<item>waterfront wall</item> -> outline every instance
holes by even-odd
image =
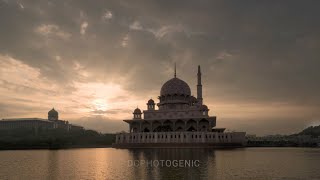
[[[198,144],[204,143],[213,144],[236,144],[245,145],[246,140],[245,136],[245,132],[223,132],[225,133],[217,132],[146,132],[142,133],[121,133],[116,135],[115,145],[120,144],[187,144],[191,143]]]

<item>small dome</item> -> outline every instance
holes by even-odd
[[[152,99],[150,99],[147,104],[154,104],[154,100]]]
[[[205,105],[201,105],[200,109],[203,110],[208,110],[208,107]]]
[[[53,107],[48,113],[49,116],[57,116],[58,114],[58,113]]]
[[[193,102],[197,102],[197,98],[196,98],[193,96],[191,96],[191,101]]]
[[[136,108],[133,113],[134,114],[142,114],[141,110],[138,108]]]
[[[161,89],[160,93],[161,97],[163,95],[172,95],[176,94],[181,95],[191,95],[191,91],[189,85],[184,81],[176,77],[169,80],[165,83],[164,84]]]

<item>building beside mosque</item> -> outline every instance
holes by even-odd
[[[120,133],[116,135],[116,140],[113,146],[120,148],[151,147],[209,147],[242,146],[246,143],[245,132],[225,132],[225,128],[216,128],[216,116],[209,116],[209,109],[204,103],[202,95],[202,91],[201,70],[199,65],[198,67],[197,80],[197,97],[192,96],[190,87],[187,83],[176,76],[176,67],[173,78],[164,83],[160,91],[159,101],[156,105],[155,100],[151,99],[147,102],[147,110],[142,111],[137,107],[133,112],[133,118],[131,119],[124,120],[129,126],[129,133]]]
[[[67,121],[59,119],[59,114],[53,107],[48,113],[48,119],[36,118],[18,118],[4,119],[0,120],[0,130],[6,130],[22,128],[43,129],[56,129],[58,128],[68,130],[79,130],[83,129],[83,127],[71,124]]]

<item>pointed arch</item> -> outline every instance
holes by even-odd
[[[209,121],[206,119],[201,119],[199,122],[199,130],[202,131],[209,131]]]
[[[175,124],[175,131],[184,131],[185,129],[185,122],[180,119],[176,121]]]
[[[193,119],[191,119],[187,121],[187,126],[186,127],[187,131],[196,131],[197,129],[197,122]]]
[[[152,124],[152,126],[153,130],[151,131],[156,132],[160,132],[161,130],[160,126],[161,128],[161,122],[157,121],[154,121]]]

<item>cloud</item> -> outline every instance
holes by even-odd
[[[17,2],[20,8],[23,9],[25,8],[22,3]]]
[[[85,35],[86,34],[86,30],[87,30],[89,24],[87,23],[89,22],[84,21],[86,22],[82,22],[80,29],[80,33],[81,35]]]
[[[127,110],[120,108],[116,109],[110,109],[106,110],[96,109],[92,111],[91,112],[96,115],[111,115],[120,114],[126,112],[124,113],[129,113],[133,111],[128,109],[129,110]]]
[[[129,39],[129,35],[127,34],[122,38],[121,45],[123,47],[127,47]]]
[[[129,25],[129,29],[132,30],[139,31],[143,31],[151,33],[156,37],[154,38],[160,39],[164,37],[169,34],[174,33],[184,33],[188,35],[189,36],[193,34],[200,34],[202,33],[190,32],[187,29],[181,25],[166,25],[162,26],[159,28],[153,28],[143,27],[141,23],[138,21],[134,21],[133,23]]]
[[[134,21],[129,27],[130,29],[135,30],[142,30],[143,28],[141,24],[137,21]]]
[[[161,28],[157,29],[153,29],[149,30],[155,35],[155,37],[159,39],[162,38],[168,34],[175,32],[183,32],[184,30],[184,28],[180,25],[170,25],[166,26],[162,26]]]
[[[63,39],[69,39],[71,35],[70,33],[65,32],[61,30],[60,29],[57,25],[51,24],[43,24],[35,28],[35,32],[36,32],[44,36],[48,37],[54,35],[52,36],[56,36]]]
[[[233,56],[232,55],[232,54],[229,53],[225,51],[220,52],[217,56],[216,59],[222,60],[226,59]]]
[[[103,14],[102,19],[106,21],[107,20],[109,20],[113,18],[113,15],[111,11],[108,10]]]

